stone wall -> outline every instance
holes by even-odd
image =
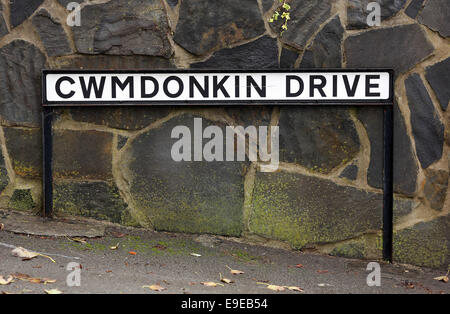
[[[450,34],[450,2],[445,0],[377,0],[382,6],[382,26],[368,28],[366,22],[368,0],[291,0],[291,19],[288,30],[280,37],[278,25],[267,23],[278,0],[81,0],[81,26],[69,27],[66,22],[68,0],[1,0],[0,23],[0,191],[0,207],[40,213],[42,164],[40,82],[42,69],[120,69],[211,68],[236,69],[393,67],[396,72],[395,143],[395,221],[394,260],[398,262],[446,268],[450,261],[450,199],[448,189],[450,154],[449,112]],[[246,107],[193,107],[59,109],[56,113],[54,127],[54,199],[56,215],[74,214],[160,230],[240,236],[256,236],[284,241],[299,249],[315,249],[329,254],[362,258],[381,258],[382,182],[382,111],[370,108]],[[194,117],[203,117],[203,125],[280,125],[280,171],[273,173],[260,172],[261,164],[246,162],[172,162],[170,155],[172,128],[177,125],[192,126]]]

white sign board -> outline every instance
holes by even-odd
[[[322,104],[333,103],[392,103],[393,74],[388,70],[344,70],[322,71],[315,71],[267,72],[261,71],[249,72],[217,71],[211,72],[189,71],[159,71],[154,72],[136,71],[44,71],[43,100],[44,105],[59,105],[132,103],[136,104],[193,103],[223,103],[262,104],[266,103],[281,104],[312,103]]]

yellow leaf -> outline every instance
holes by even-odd
[[[219,285],[222,286],[224,285],[218,283],[212,282],[201,282],[202,285],[209,287],[215,287]]]
[[[75,238],[70,238],[72,239],[68,238],[74,242],[82,243],[83,244],[87,244],[87,243],[84,239],[77,237],[73,237]]]
[[[18,247],[11,251],[13,256],[16,256],[21,258],[24,260],[30,260],[40,255],[36,253],[29,251],[26,249],[22,247]]]
[[[154,291],[163,291],[167,289],[159,285],[151,285],[149,286],[144,286],[141,288],[147,288]]]
[[[48,294],[62,294],[62,292],[60,290],[56,289],[51,289],[49,290],[43,290]]]
[[[244,273],[243,271],[231,269],[230,267],[226,265],[226,266],[230,271],[231,274],[236,275],[240,274],[244,274]]]
[[[279,292],[284,291],[285,291],[285,288],[281,286],[275,285],[268,285],[267,288],[268,289]]]
[[[17,247],[11,252],[13,256],[16,256],[22,258],[22,260],[30,260],[38,256],[41,256],[49,259],[54,263],[56,263],[54,259],[49,256],[43,254],[30,251],[22,247]]]
[[[440,276],[433,279],[440,281],[441,281],[445,283],[448,283],[449,281],[449,277],[447,276]]]
[[[0,276],[0,285],[7,285],[11,283],[11,281],[12,283],[14,278],[10,274],[6,280],[3,276]]]
[[[228,284],[234,283],[235,282],[227,278],[222,277],[222,275],[220,272],[219,276],[220,274],[220,281],[225,283]]]
[[[0,223],[0,230],[3,230],[4,228],[4,224],[2,223]]]
[[[117,250],[119,248],[119,244],[121,243],[117,243],[115,246],[111,246],[110,249],[113,250]]]

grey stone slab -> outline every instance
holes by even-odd
[[[410,121],[411,119],[412,130],[416,146],[417,155],[422,166],[425,169],[435,162],[441,159],[443,151],[444,135],[444,126],[440,120],[439,116],[425,87],[419,75],[417,74],[411,74],[405,81],[406,92],[411,115]]]
[[[450,100],[450,90],[449,86],[450,78],[450,57],[444,60],[426,68],[426,79],[430,84],[438,99],[441,106],[442,110],[447,110]]]
[[[191,68],[234,69],[263,69],[278,68],[278,51],[277,40],[268,36],[264,36],[254,41],[240,46],[232,48],[228,48],[220,50],[214,53],[210,58],[203,62],[195,63],[191,64]]]
[[[406,72],[432,53],[434,49],[426,37],[420,26],[416,24],[406,25],[372,30],[356,35],[350,36],[346,39],[344,44],[348,68],[394,68],[396,75]]]
[[[418,17],[417,20],[431,29],[437,32],[442,36],[446,38],[450,36],[450,18],[449,20],[450,12],[450,2],[447,0],[434,0],[430,1],[427,1],[424,8],[423,8]]]
[[[129,1],[123,0],[112,0],[106,3],[85,6],[81,11],[83,21],[79,27],[74,27],[73,31],[76,48],[80,53],[87,54],[130,55],[142,55],[159,56],[168,58],[172,55],[173,51],[168,39],[169,28],[165,10],[163,4],[158,0],[136,0],[130,5]]]
[[[256,0],[248,0],[244,1],[236,0],[228,0],[225,2],[218,0],[201,1],[197,0],[183,0],[179,10],[179,19],[174,37],[175,42],[191,53],[197,55],[203,55],[210,51],[217,50],[244,40],[247,40],[262,35],[265,31],[264,23]]]

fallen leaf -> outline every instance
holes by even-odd
[[[131,255],[137,255],[137,253],[133,251],[132,251],[127,252]]]
[[[440,281],[445,282],[443,283],[448,283],[449,281],[449,279],[448,274],[444,276],[435,277],[434,279]]]
[[[121,243],[117,243],[115,246],[111,246],[110,249],[113,250],[117,250],[119,248],[119,244]]]
[[[267,289],[269,289],[273,291],[282,292],[280,291],[285,291],[285,288],[281,286],[275,285],[267,285]]]
[[[2,223],[0,223],[0,230],[3,230],[4,228],[4,224]]]
[[[84,244],[87,244],[87,241],[82,238],[76,237],[72,238],[69,238],[71,241]]]
[[[5,291],[1,291],[2,294],[5,295],[12,295],[15,293]]]
[[[221,282],[227,283],[225,284],[230,284],[235,282],[227,278],[223,278],[222,277]]]
[[[149,286],[144,286],[141,288],[147,288],[154,291],[159,291],[157,292],[162,291],[167,290],[167,289],[159,285],[151,285]]]
[[[12,281],[13,283],[14,277],[10,275],[9,274],[8,278],[5,279],[3,276],[0,276],[0,285],[7,285],[11,283]]]
[[[19,257],[23,259],[24,260],[30,260],[40,255],[36,253],[29,251],[26,249],[22,247],[18,247],[11,251],[13,256]]]
[[[218,283],[212,282],[203,282],[199,283],[201,284],[208,287],[215,287],[219,285],[222,286],[224,285]]]
[[[327,270],[317,270],[317,273],[322,274],[330,272]]]
[[[231,269],[230,267],[226,265],[226,266],[230,271],[231,274],[236,275],[240,274],[244,274],[244,273],[243,271]]]
[[[22,258],[22,260],[30,260],[38,256],[41,256],[49,259],[54,263],[56,263],[54,259],[49,256],[43,254],[30,251],[22,247],[17,247],[11,252],[13,256],[16,256]]]
[[[18,279],[23,281],[27,281],[31,283],[42,284],[56,283],[56,280],[47,278],[42,278],[32,277],[26,274],[18,273],[16,273],[12,275],[15,279]]]
[[[297,268],[302,268],[305,266],[301,264],[298,264],[294,266]]]
[[[191,256],[199,257],[203,256],[202,255],[195,253],[190,253]]]
[[[220,281],[225,283],[228,284],[234,283],[235,282],[227,278],[222,277],[222,275],[220,272],[219,276],[220,274]]]
[[[62,294],[62,292],[60,290],[56,289],[51,289],[49,290],[43,290],[48,294]]]
[[[286,288],[289,290],[299,292],[304,292],[304,290],[302,288],[294,286],[287,286]]]

